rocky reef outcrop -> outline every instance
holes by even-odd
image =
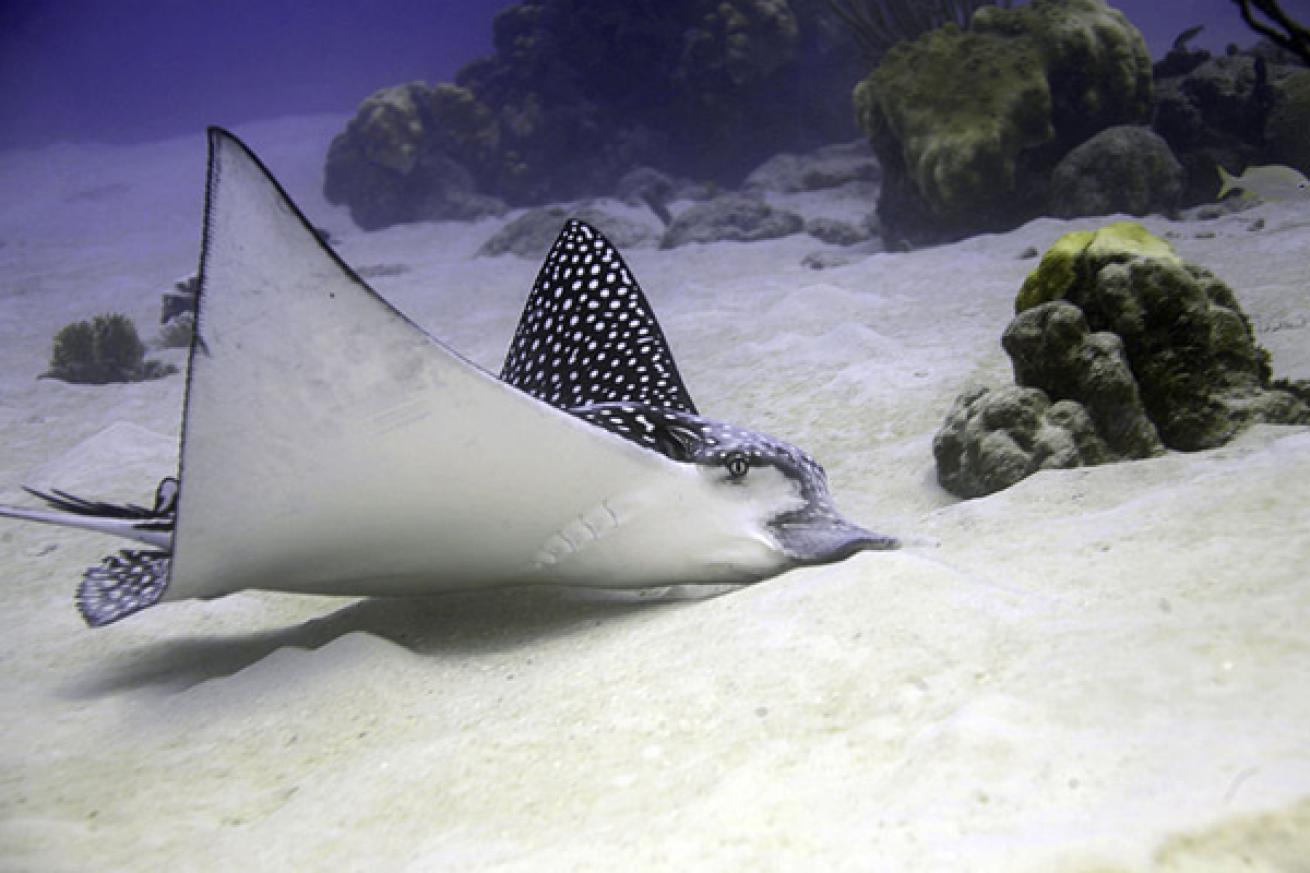
[[[431,89],[419,82],[383,89],[365,100],[343,133],[333,140],[327,156],[324,193],[329,202],[347,205],[356,224],[367,230],[418,220],[469,219],[505,212],[505,203],[499,199],[482,194],[471,170],[473,151],[490,149],[498,137],[488,113],[467,92],[449,86]]]
[[[919,245],[1009,228],[1047,211],[1049,177],[1056,162],[1076,146],[1107,127],[1148,123],[1152,104],[1152,64],[1142,36],[1123,15],[1100,0],[1037,0],[1013,10],[985,6],[975,14],[967,31],[951,24],[894,48],[854,92],[856,114],[883,166],[884,178],[878,213],[891,238]]]
[[[1286,389],[1273,381],[1268,353],[1255,343],[1253,331],[1232,290],[1205,268],[1181,261],[1168,244],[1128,221],[1093,232],[1069,233],[1054,245],[1022,286],[1016,301],[1017,315],[1004,332],[1002,343],[1012,362],[1016,386],[999,389],[975,388],[958,398],[933,442],[940,484],[960,496],[975,497],[1003,488],[1038,470],[1148,457],[1167,449],[1191,451],[1221,446],[1250,423],[1310,424],[1306,392]]]
[[[674,248],[691,243],[705,243],[723,241],[748,242],[782,237],[801,232],[805,227],[805,220],[798,214],[771,206],[763,198],[744,194],[726,194],[705,203],[694,205],[677,215],[666,229],[659,246],[664,249]]]
[[[669,0],[665,2],[614,3],[607,0],[524,0],[499,12],[493,23],[494,54],[465,67],[451,84],[399,86],[371,96],[332,146],[326,168],[325,193],[332,202],[348,205],[361,226],[378,227],[400,222],[484,214],[497,204],[532,205],[610,193],[624,174],[643,165],[671,175],[734,185],[753,167],[777,151],[803,151],[855,135],[847,94],[862,72],[857,48],[823,0]]]
[[[1214,58],[1206,51],[1177,49],[1157,65],[1156,99],[1153,128],[1166,141],[1186,171],[1181,205],[1189,206],[1214,200],[1218,186],[1216,167],[1222,165],[1234,174],[1251,165],[1284,164],[1310,173],[1310,98],[1310,72],[1295,62],[1292,56],[1264,43],[1249,51],[1236,51]]]
[[[1073,401],[1052,402],[1047,394],[1037,389],[1011,386],[995,389],[976,387],[957,398],[934,442],[938,481],[949,491],[961,497],[978,497],[1004,489],[1040,470],[1078,467],[1103,463],[1115,459],[1096,432],[1085,408]]]
[[[1173,211],[1179,203],[1185,180],[1184,170],[1164,140],[1145,126],[1123,125],[1107,128],[1073,149],[1056,165],[1052,174],[1049,199],[1051,214],[1065,218],[1123,213],[1139,216]]]

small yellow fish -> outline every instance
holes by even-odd
[[[1234,177],[1221,166],[1217,166],[1222,183],[1217,196],[1220,200],[1232,190],[1239,189],[1266,202],[1302,200],[1310,201],[1310,181],[1299,171],[1284,165],[1249,166],[1240,176]]]

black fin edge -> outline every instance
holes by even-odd
[[[110,518],[163,521],[171,517],[175,509],[177,480],[173,477],[165,477],[156,488],[154,505],[151,509],[132,503],[118,504],[89,500],[58,489],[51,489],[49,493],[23,485],[23,490],[46,503],[53,509],[78,515]]]

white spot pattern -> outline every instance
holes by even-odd
[[[168,584],[169,568],[169,555],[163,551],[123,550],[104,559],[100,565],[87,569],[75,599],[77,606],[88,626],[97,627],[113,622],[156,603],[163,594]]]
[[[539,273],[508,352],[500,379],[558,408],[569,410],[598,403],[627,402],[695,414],[697,410],[678,372],[662,332],[644,294],[616,249],[598,230],[580,221],[572,220],[565,225]]]

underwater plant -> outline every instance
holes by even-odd
[[[978,8],[988,5],[996,5],[1009,8],[1012,0],[827,0],[828,6],[850,29],[870,62],[876,64],[892,46],[904,41],[908,41],[950,22],[965,28]]]
[[[1232,0],[1238,7],[1243,19],[1251,29],[1269,39],[1279,46],[1297,55],[1306,65],[1310,67],[1310,30],[1293,19],[1282,10],[1276,0]],[[1272,25],[1256,18],[1252,11],[1252,7],[1272,22]]]
[[[58,331],[53,340],[50,368],[42,377],[50,377],[73,383],[100,384],[156,379],[177,372],[175,367],[144,358],[145,348],[132,321],[122,314],[112,313],[96,316],[92,320],[71,323]]]

